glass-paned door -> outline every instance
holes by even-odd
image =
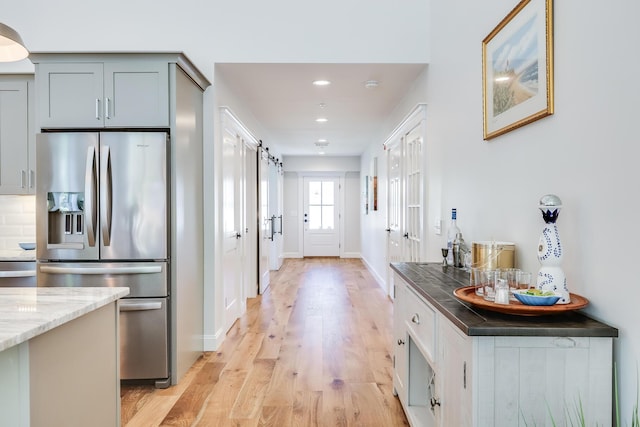
[[[304,256],[340,256],[339,225],[339,179],[334,177],[326,178],[304,177],[304,211],[303,215],[304,227]]]

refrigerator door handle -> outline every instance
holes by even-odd
[[[139,266],[117,267],[66,267],[58,266],[40,265],[40,272],[52,274],[68,274],[91,275],[114,274],[156,274],[162,272],[162,266]]]
[[[157,310],[162,309],[162,302],[131,302],[123,300],[119,300],[119,312],[140,311]]]
[[[31,277],[36,276],[36,271],[34,270],[18,270],[16,271],[0,271],[0,278],[10,278],[27,277]]]
[[[89,247],[95,246],[97,213],[96,206],[96,174],[96,155],[94,146],[90,146],[87,151],[87,155],[85,177],[85,220],[88,231],[87,235]]]
[[[111,223],[112,193],[111,168],[110,147],[106,145],[102,145],[100,160],[101,162],[101,166],[100,171],[101,175],[100,186],[101,201],[100,205],[101,215],[102,241],[104,246],[110,246]]]

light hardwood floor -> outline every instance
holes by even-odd
[[[271,286],[265,294],[248,302],[247,312],[230,329],[218,352],[205,352],[178,384],[165,390],[156,390],[148,386],[122,386],[122,426],[275,426],[354,426],[375,427],[408,426],[407,421],[399,402],[392,394],[392,303],[377,284],[360,260],[331,258],[286,259],[280,271],[271,274]]]

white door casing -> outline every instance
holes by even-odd
[[[341,191],[339,177],[304,177],[303,182],[303,256],[340,256],[340,195]]]

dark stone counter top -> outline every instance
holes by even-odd
[[[524,316],[504,314],[476,307],[455,297],[452,292],[457,288],[469,285],[469,273],[453,267],[444,267],[438,263],[392,263],[391,268],[420,295],[468,336],[542,336],[565,337],[618,337],[618,330],[585,315],[578,310],[559,314],[539,316]]]

